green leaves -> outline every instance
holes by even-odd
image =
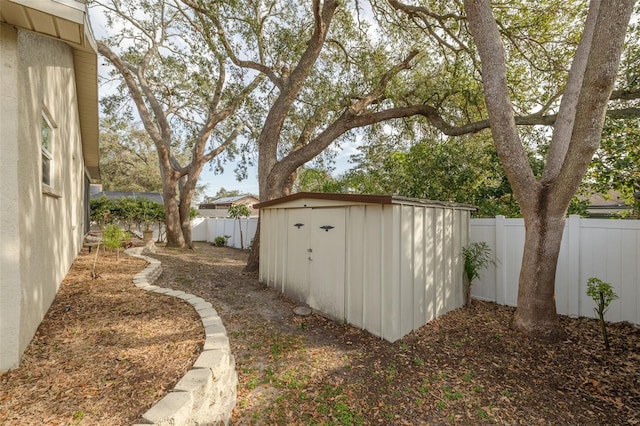
[[[228,215],[230,218],[237,219],[249,217],[251,215],[251,211],[246,204],[238,203],[234,203],[236,204],[232,204],[228,210]]]
[[[604,282],[598,278],[593,277],[588,279],[587,286],[587,295],[591,297],[596,303],[598,307],[597,312],[605,313],[611,302],[618,299],[617,293],[616,295],[611,284]]]

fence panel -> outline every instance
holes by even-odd
[[[611,304],[606,316],[609,321],[627,321],[640,325],[640,220],[583,219],[578,216],[569,216],[565,227],[557,269],[555,287],[557,312],[565,315],[594,317],[595,302],[586,294],[587,279],[597,277],[612,284],[619,298]],[[520,219],[506,219],[500,216],[494,219],[471,219],[471,242],[485,241],[491,248],[496,258],[496,265],[482,271],[472,288],[472,295],[478,299],[494,301],[501,304],[516,306],[518,283],[524,245],[524,221]]]
[[[224,237],[228,236],[227,245],[236,248],[241,248],[240,225],[242,228],[242,237],[244,248],[248,248],[252,242],[257,228],[257,218],[241,218],[239,227],[237,219],[225,218],[204,218],[201,217],[191,220],[192,232],[192,240],[199,241],[214,242],[216,237]]]

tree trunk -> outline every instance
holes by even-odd
[[[261,197],[261,202],[264,202],[285,196],[285,191],[286,189],[283,181],[287,179],[275,180],[273,174],[270,174],[264,189],[260,187]],[[255,237],[253,241],[247,264],[245,268],[245,272],[253,272],[259,269],[260,237],[260,225],[261,221],[259,216]]]
[[[517,130],[507,82],[506,60],[500,34],[489,3],[485,0],[464,0],[470,30],[476,43],[481,60],[484,95],[495,146],[525,220],[526,232],[523,262],[519,279],[518,304],[512,326],[526,335],[546,339],[558,339],[562,334],[556,314],[555,297],[555,275],[567,208],[586,171],[590,161],[599,144],[607,104],[612,92],[627,27],[635,0],[591,0],[582,38],[573,60],[546,162],[542,177],[539,181],[533,173]]]
[[[554,294],[557,263],[565,221],[564,215],[554,219],[543,212],[531,218],[525,217],[525,226],[526,232],[523,259],[519,277],[518,306],[511,326],[516,330],[544,340],[558,340],[564,336],[558,321]]]
[[[244,270],[246,272],[255,272],[259,270],[259,264],[260,242],[260,223],[261,221],[259,216],[257,225],[256,232],[251,248],[246,266]]]
[[[163,192],[165,211],[165,221],[167,242],[166,247],[184,247],[185,243],[181,227],[180,215],[178,205],[176,198],[175,189],[172,191],[167,191],[166,188]]]

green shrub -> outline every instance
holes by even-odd
[[[495,262],[491,255],[491,249],[485,241],[472,243],[468,246],[463,248],[464,266],[464,282],[465,304],[468,308],[471,304],[471,299],[470,294],[472,281],[478,277],[481,270],[486,268],[491,265],[495,265]]]
[[[217,247],[222,247],[227,246],[228,239],[232,236],[224,235],[226,236],[219,236],[214,239],[214,241],[213,245],[214,245]]]
[[[117,225],[113,224],[108,224],[103,228],[102,235],[102,244],[108,248],[116,251],[116,257],[119,261],[119,253],[120,249],[125,241],[127,240],[127,236],[126,232]]]

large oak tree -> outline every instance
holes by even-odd
[[[98,51],[113,67],[112,78],[119,82],[118,90],[103,99],[103,105],[109,113],[130,115],[131,100],[144,128],[155,145],[162,179],[167,235],[167,245],[176,247],[191,246],[190,208],[200,174],[204,166],[224,152],[235,140],[246,124],[237,113],[250,93],[258,86],[262,76],[255,73],[249,75],[231,64],[215,37],[198,14],[177,1],[161,0],[152,2],[111,0],[93,2],[103,9],[113,35],[98,42]]]

